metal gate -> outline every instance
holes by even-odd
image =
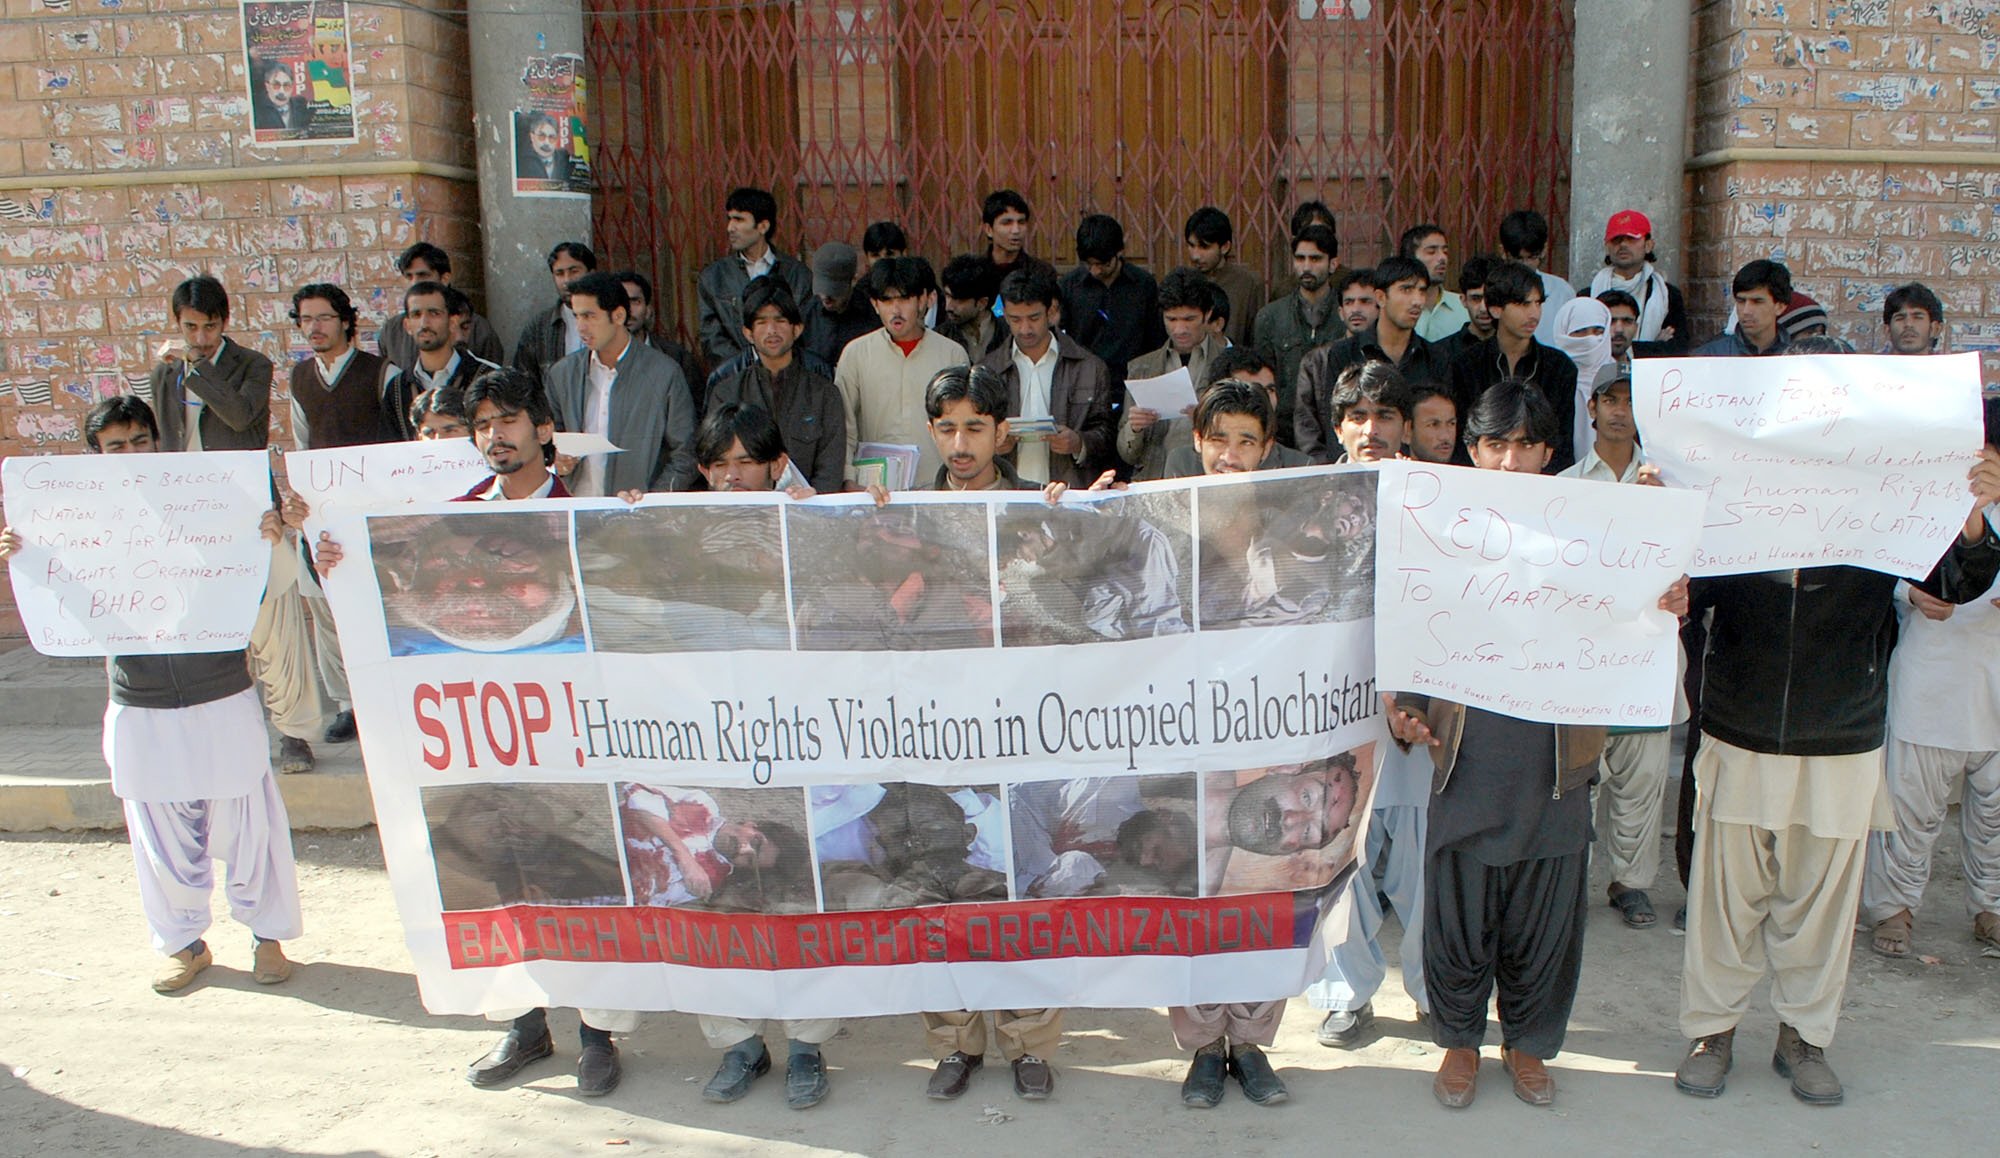
[[[1344,264],[1372,264],[1406,225],[1435,220],[1450,232],[1458,259],[1490,249],[1499,218],[1514,208],[1537,208],[1550,219],[1558,248],[1566,236],[1572,14],[1569,0],[745,0],[588,0],[588,56],[595,88],[596,237],[608,260],[652,273],[684,331],[694,329],[696,272],[722,251],[722,201],[734,185],[770,187],[780,202],[777,245],[793,253],[834,238],[856,244],[867,222],[894,219],[933,261],[979,248],[979,201],[999,187],[1019,189],[1035,207],[1034,253],[1061,265],[1072,259],[1074,222],[1085,212],[1110,212],[1126,226],[1129,252],[1160,271],[1181,263],[1180,228],[1193,208],[1215,203],[1236,223],[1238,257],[1270,272],[1286,263],[1286,221],[1297,202],[1318,197],[1338,213]]]

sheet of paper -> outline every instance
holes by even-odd
[[[1962,527],[1972,505],[1966,477],[1982,445],[1979,359],[1968,353],[1938,356],[1819,355],[1766,358],[1640,359],[1634,362],[1633,410],[1649,456],[1669,485],[1697,489],[1707,496],[1706,526],[1690,573],[1718,575],[1844,563],[1917,580],[1927,575]]]
[[[1703,495],[1683,490],[1393,461],[1381,465],[1376,635],[1378,675],[1383,691],[1424,693],[1525,719],[1556,723],[1664,727],[1670,723],[1677,666],[1677,619],[1658,607],[1658,599],[1684,573],[1700,533]]]
[[[555,445],[558,453],[579,458],[587,455],[621,453],[622,449],[603,436],[584,432],[558,432],[555,436]]]
[[[23,542],[8,564],[15,598],[31,644],[44,655],[95,656],[230,651],[246,647],[268,576],[273,546],[260,536],[260,519],[272,506],[268,462],[263,451],[11,457],[0,463],[6,522]]]
[[[1162,418],[1172,418],[1196,403],[1195,385],[1186,367],[1182,367],[1159,377],[1128,380],[1125,385],[1132,396],[1134,406],[1156,411]]]

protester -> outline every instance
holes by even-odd
[[[544,381],[547,371],[564,358],[584,348],[584,342],[568,303],[567,290],[570,283],[597,269],[597,257],[589,246],[579,241],[563,241],[551,248],[545,259],[557,294],[555,303],[532,317],[517,339],[512,365],[526,372],[539,383]]]
[[[1197,387],[1197,408],[1210,389],[1221,382],[1236,382],[1251,385],[1263,391],[1275,416],[1278,398],[1276,371],[1255,348],[1230,347],[1219,354],[1208,368],[1209,382]],[[1163,478],[1195,477],[1205,473],[1202,449],[1205,441],[1191,428],[1192,441],[1170,449]],[[1311,461],[1303,452],[1277,442],[1272,437],[1254,468],[1264,470],[1283,469],[1311,465]]]
[[[679,367],[688,385],[698,413],[705,404],[705,381],[700,362],[693,352],[671,337],[668,330],[671,323],[660,316],[652,281],[635,270],[623,270],[612,275],[626,290],[628,301],[627,329],[635,341],[653,346]]]
[[[1257,314],[1251,344],[1275,367],[1279,389],[1276,436],[1283,445],[1296,446],[1293,415],[1300,364],[1308,353],[1341,337],[1345,332],[1330,285],[1338,255],[1338,242],[1331,226],[1310,223],[1292,237],[1293,291],[1275,299]]]
[[[1294,417],[1298,448],[1314,462],[1329,462],[1337,455],[1331,399],[1334,384],[1347,369],[1367,361],[1385,361],[1397,367],[1403,381],[1432,379],[1444,375],[1446,367],[1435,361],[1431,345],[1415,333],[1430,282],[1427,268],[1414,258],[1393,257],[1374,268],[1373,281],[1379,316],[1371,330],[1310,352],[1300,363]]]
[[[628,302],[623,286],[609,275],[592,273],[570,283],[568,299],[587,347],[556,364],[546,374],[547,393],[561,429],[606,437],[621,453],[593,453],[576,460],[560,455],[556,470],[567,478],[570,492],[583,497],[601,497],[628,491],[678,491],[691,489],[695,476],[691,445],[696,419],[691,394],[678,366],[654,347],[634,341],[624,323]]]
[[[130,835],[142,907],[155,950],[168,957],[151,986],[162,995],[185,990],[215,959],[207,942],[216,860],[227,865],[224,888],[232,917],[252,931],[252,981],[263,986],[284,982],[294,971],[280,944],[303,934],[289,819],[272,771],[262,715],[243,650],[227,652],[110,656],[106,662],[111,697],[104,716],[103,750]],[[84,439],[92,454],[150,454],[165,448],[151,407],[132,395],[119,395],[95,404],[84,418]],[[13,527],[0,527],[0,565],[22,547],[22,539]],[[259,530],[276,544],[282,536],[276,511],[266,511]],[[197,286],[192,301],[211,304]]]
[[[1496,259],[1478,254],[1466,262],[1459,272],[1460,298],[1468,315],[1468,321],[1457,331],[1433,342],[1433,357],[1447,367],[1473,346],[1493,337],[1496,331],[1496,324],[1485,299],[1485,287],[1492,272],[1500,263]]]
[[[1945,309],[1935,293],[1921,283],[1911,282],[1894,290],[1884,299],[1883,322],[1888,335],[1888,344],[1885,351],[1905,355],[1928,354],[1939,350],[1945,323]]]
[[[1676,1075],[1676,1088],[1698,1097],[1720,1096],[1731,1064],[1734,1037],[1757,983],[1770,974],[1772,1006],[1781,1020],[1772,1064],[1808,1104],[1838,1104],[1845,1090],[1823,1053],[1833,1038],[1848,972],[1851,932],[1863,886],[1866,836],[1894,824],[1883,774],[1889,649],[1895,631],[1894,576],[1853,567],[1832,566],[1704,578],[1695,585],[1693,615],[1711,613],[1694,772],[1697,786],[1679,1023],[1691,1046]],[[2000,540],[1984,513],[2000,496],[2000,451],[1989,446],[1969,475],[1975,502],[1959,534],[1919,588],[1950,605],[1977,600],[2000,576]],[[1753,262],[1736,280],[1744,343],[1778,342],[1770,286],[1784,267]],[[1798,352],[1827,352],[1845,345],[1818,338]]]
[[[1683,293],[1656,270],[1650,220],[1640,211],[1628,209],[1612,214],[1605,229],[1605,266],[1593,275],[1586,296],[1602,299],[1602,295],[1613,290],[1631,295],[1636,308],[1638,326],[1634,341],[1645,344],[1641,351],[1648,355],[1672,355],[1686,350],[1690,333]]]
[[[1485,287],[1485,303],[1495,319],[1495,336],[1466,350],[1450,367],[1450,382],[1461,413],[1468,415],[1489,386],[1508,378],[1529,382],[1541,389],[1563,431],[1570,431],[1574,424],[1577,367],[1570,358],[1535,337],[1543,315],[1542,282],[1531,268],[1515,262],[1503,262],[1491,272]],[[1576,460],[1572,438],[1562,437],[1553,448],[1549,474],[1566,468]]]
[[[1369,268],[1355,268],[1344,271],[1334,284],[1334,291],[1342,322],[1346,328],[1346,337],[1353,337],[1363,334],[1375,326],[1379,313],[1379,308],[1373,283],[1373,270]]]
[[[1519,1099],[1537,1107],[1552,1104],[1556,1085],[1544,1064],[1561,1050],[1580,974],[1588,881],[1589,793],[1606,737],[1602,727],[1534,723],[1432,697],[1407,694],[1395,696],[1389,722],[1399,744],[1428,746],[1435,770],[1428,822],[1423,939],[1424,970],[1434,1041],[1446,1051],[1432,1090],[1446,1107],[1467,1107],[1475,1096],[1488,1001],[1497,983],[1503,1060]],[[1531,474],[1544,472],[1564,434],[1553,408],[1530,382],[1505,378],[1481,396],[1466,418],[1465,439],[1475,467]],[[1660,609],[1679,615],[1687,609],[1687,582],[1682,578],[1660,598]]]
[[[961,254],[947,263],[939,275],[943,299],[942,320],[937,328],[940,333],[958,342],[965,348],[968,358],[976,363],[1005,345],[1011,335],[998,317],[995,306],[999,291],[999,278],[989,258],[976,254]]]
[[[1630,375],[1638,325],[1639,307],[1631,295],[1621,290],[1611,289],[1597,295],[1596,300],[1605,306],[1609,316],[1608,331],[1610,342],[1610,376]],[[1606,372],[1600,371],[1600,381]]]
[[[744,291],[753,279],[774,275],[790,289],[796,301],[806,301],[813,292],[812,275],[800,261],[777,251],[774,247],[777,202],[769,191],[750,187],[733,188],[725,202],[725,235],[730,252],[703,268],[698,279],[700,342],[711,366],[718,366],[745,351],[740,305]]]
[[[1410,458],[1438,464],[1452,463],[1459,450],[1459,416],[1455,400],[1448,386],[1435,381],[1421,381],[1410,384],[1411,418],[1408,443]]]
[[[1064,319],[1075,338],[1105,363],[1112,382],[1121,386],[1127,375],[1128,362],[1164,342],[1165,336],[1160,316],[1159,286],[1152,274],[1126,260],[1124,230],[1117,220],[1102,213],[1084,216],[1076,231],[1076,249],[1079,265],[1064,275],[1059,282]],[[1006,286],[1003,282],[1002,306],[1007,307]]]
[[[804,332],[798,342],[828,364],[836,364],[847,343],[880,327],[881,322],[866,297],[855,292],[859,266],[854,248],[842,242],[827,242],[814,251],[812,262],[812,297],[798,304],[804,319]],[[901,251],[890,252],[886,251],[871,256],[871,262],[887,256],[901,256]]]
[[[1210,362],[1227,347],[1227,340],[1210,330],[1215,284],[1192,269],[1172,270],[1160,284],[1160,308],[1166,344],[1133,360],[1128,369],[1130,379],[1153,379],[1185,367],[1193,383],[1206,383]],[[1117,437],[1117,455],[1131,466],[1133,479],[1148,480],[1165,477],[1166,461],[1172,449],[1186,444],[1192,429],[1189,419],[1192,407],[1182,414],[1167,415],[1139,406],[1128,390],[1122,408]]]
[[[1504,217],[1498,228],[1499,246],[1504,257],[1524,265],[1536,273],[1542,284],[1544,311],[1534,337],[1546,346],[1555,344],[1554,314],[1576,294],[1564,279],[1542,269],[1550,241],[1550,228],[1545,217],[1533,210],[1517,210]]]
[[[1193,1054],[1179,1094],[1184,1105],[1194,1108],[1214,1108],[1223,1098],[1227,1079],[1234,1075],[1247,1099],[1260,1106],[1276,1105],[1289,1099],[1289,1090],[1262,1051],[1273,1044],[1285,1010],[1284,999],[1250,1003],[1200,1004],[1169,1009],[1169,1021],[1177,1047]],[[1275,413],[1265,392],[1253,385],[1231,379],[1215,383],[1200,400],[1192,420],[1204,475],[1258,470],[1274,442]]]
[[[844,348],[833,378],[843,402],[847,444],[844,468],[850,481],[854,478],[853,460],[861,443],[915,446],[919,450],[918,479],[937,469],[936,447],[923,424],[924,398],[930,381],[945,367],[968,364],[964,347],[925,326],[923,319],[933,304],[938,286],[930,262],[918,257],[888,258],[873,265],[862,287],[883,324],[881,329],[857,339]]]
[[[1443,340],[1460,331],[1471,318],[1460,296],[1446,289],[1446,275],[1449,265],[1449,241],[1442,228],[1434,224],[1421,224],[1407,229],[1398,240],[1397,257],[1418,262],[1427,271],[1424,304],[1414,329],[1419,337],[1432,342]]]
[[[1780,314],[1788,308],[1793,296],[1790,272],[1782,263],[1757,258],[1741,267],[1733,278],[1734,324],[1732,329],[1692,351],[1695,356],[1762,356],[1783,352],[1793,338],[1779,323]]]
[[[1557,312],[1555,345],[1576,365],[1576,381],[1571,434],[1574,460],[1581,460],[1590,449],[1594,439],[1586,404],[1600,380],[1608,380],[1614,373],[1609,308],[1592,298],[1579,296],[1566,303]]]
[[[987,248],[986,255],[994,268],[994,281],[996,286],[1008,275],[1022,268],[1038,269],[1052,277],[1057,276],[1054,267],[1029,253],[1027,248],[1033,232],[1032,212],[1028,202],[1013,189],[1001,189],[991,193],[983,200],[981,208],[982,232]]]
[[[1372,463],[1401,457],[1411,417],[1407,386],[1400,372],[1386,359],[1355,363],[1343,370],[1331,390],[1328,409],[1333,419],[1333,428],[1341,451],[1335,463]]]
[[[1026,419],[1053,419],[1055,428],[1044,437],[1025,438],[1013,432],[1003,443],[1003,451],[1026,476],[1081,488],[1087,486],[1097,473],[1094,465],[1110,457],[1115,428],[1112,410],[1114,395],[1107,366],[1060,326],[1065,316],[1054,280],[1025,271],[1015,271],[1001,285],[1005,319],[1013,338],[1006,348],[988,355],[980,364],[999,376],[1008,390],[1008,417]]]
[[[556,417],[544,390],[522,371],[507,369],[482,374],[467,387],[464,400],[474,443],[492,473],[454,501],[501,501],[571,497],[553,470]],[[487,1012],[487,1019],[511,1021],[510,1029],[500,1042],[466,1069],[468,1082],[485,1089],[504,1083],[532,1063],[553,1055],[554,1049],[545,1007]],[[611,1034],[635,1032],[640,1016],[634,1011],[582,1009],[577,1094],[599,1098],[612,1092],[622,1079],[622,1064]],[[313,546],[318,573],[329,576],[345,557],[342,547],[323,531]],[[295,495],[286,501],[283,519],[288,526],[301,527],[311,510]],[[612,297],[610,290],[600,283],[599,292]]]
[[[454,324],[450,310],[452,295],[447,285],[431,281],[412,283],[404,293],[401,324],[411,347],[409,362],[401,364],[417,397],[445,387],[461,391],[477,374],[500,367],[467,348],[462,350],[454,340]]]
[[[1228,301],[1227,322],[1221,332],[1229,344],[1241,345],[1250,343],[1252,322],[1268,300],[1262,279],[1233,256],[1234,230],[1228,214],[1213,206],[1203,206],[1189,216],[1182,230],[1188,266],[1224,291]]]
[[[1897,959],[1913,955],[1913,923],[1930,876],[1932,853],[1955,791],[1960,801],[1960,859],[1973,940],[1985,955],[2000,954],[2000,582],[1961,607],[1943,601],[1910,583],[1897,586],[1899,630],[1888,673],[1888,733],[1884,767],[1896,826],[1869,833],[1860,912],[1875,952]],[[2000,447],[2000,397],[1985,401],[1985,439],[1989,452]]]
[[[742,305],[748,341],[758,360],[709,390],[711,417],[726,404],[748,404],[775,418],[783,435],[781,444],[792,464],[817,492],[833,493],[842,489],[847,453],[846,420],[840,396],[831,379],[808,369],[794,347],[804,319],[783,283],[761,278],[746,289]],[[705,468],[697,454],[696,465]]]
[[[445,250],[428,242],[417,242],[405,249],[396,259],[396,268],[408,288],[427,283],[450,286],[452,282],[452,260]],[[377,333],[379,354],[408,373],[413,370],[418,351],[413,341],[415,335],[407,323],[407,311],[385,320]],[[498,365],[506,359],[503,344],[488,320],[468,310],[470,331],[465,340],[473,356]],[[449,345],[457,345],[457,335],[450,335]]]
[[[1608,728],[1595,829],[1611,868],[1607,898],[1629,928],[1649,928],[1658,922],[1648,891],[1657,879],[1663,819],[1662,805],[1670,760],[1670,729],[1615,726]],[[1563,477],[1609,482],[1659,484],[1658,471],[1648,465],[1637,441],[1629,375],[1599,379],[1587,402],[1587,415],[1594,433],[1593,443]],[[1688,714],[1686,702],[1677,685],[1673,724],[1684,723]],[[1591,299],[1577,298],[1564,308],[1568,312]]]

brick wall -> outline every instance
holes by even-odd
[[[1763,256],[1786,262],[1798,288],[1827,306],[1834,330],[1865,351],[1882,345],[1881,304],[1889,289],[1915,279],[1931,287],[1946,305],[1950,347],[1983,351],[1989,387],[2000,381],[2000,55],[2000,0],[1714,0],[1696,9],[1692,135],[1698,167],[1690,174],[1689,303],[1699,337],[1717,333],[1728,311],[1729,280],[1740,264]]]
[[[240,9],[224,0],[8,0],[0,27],[0,455],[81,452],[80,419],[93,402],[145,378],[162,335],[171,330],[167,298],[176,282],[199,271],[218,276],[232,293],[231,336],[280,364],[273,434],[285,438],[284,366],[304,352],[286,315],[292,290],[312,280],[341,284],[356,301],[366,345],[382,319],[401,307],[393,256],[413,240],[432,240],[454,254],[456,281],[477,292],[479,238],[464,22],[409,9],[355,5],[348,9],[359,140],[350,144],[275,148],[251,144]],[[21,638],[10,592],[0,590],[0,648]]]

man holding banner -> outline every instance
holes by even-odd
[[[1588,884],[1589,792],[1605,742],[1605,727],[1538,723],[1437,698],[1404,693],[1396,698],[1389,725],[1402,745],[1428,745],[1436,774],[1429,811],[1422,956],[1435,1040],[1446,1051],[1432,1090],[1442,1105],[1461,1109],[1474,1099],[1488,1000],[1496,985],[1503,1032],[1502,1057],[1517,1097],[1533,1106],[1551,1105],[1556,1086],[1544,1063],[1561,1049],[1580,974]],[[1539,475],[1567,437],[1567,428],[1535,384],[1505,378],[1481,395],[1465,422],[1468,451],[1480,469]],[[1661,611],[1685,613],[1688,583],[1682,578],[1659,598]]]
[[[1423,863],[1426,851],[1430,763],[1427,753],[1413,749],[1389,754],[1377,782],[1367,836],[1367,865],[1382,865],[1379,887],[1373,874],[1358,874],[1351,886],[1351,918],[1346,935],[1332,950],[1322,977],[1308,988],[1306,996],[1314,1008],[1328,1010],[1317,1031],[1318,1042],[1330,1048],[1353,1049],[1363,1044],[1374,1021],[1372,998],[1386,976],[1386,960],[1378,943],[1383,913],[1378,895],[1386,895],[1403,926],[1400,955],[1403,983],[1421,1021],[1430,1014],[1423,973]],[[1340,376],[1330,398],[1334,422],[1347,462],[1378,462],[1398,457],[1397,449],[1412,432],[1410,392],[1398,370],[1386,360],[1352,364]]]
[[[168,956],[152,987],[163,995],[185,990],[215,958],[203,935],[208,928],[216,859],[227,864],[225,887],[232,915],[253,932],[253,981],[266,986],[287,980],[293,970],[280,945],[303,931],[288,817],[272,772],[260,700],[250,678],[246,651],[109,656],[110,689],[102,744],[115,793],[122,801],[134,855],[142,904],[155,948]],[[148,453],[160,448],[160,433],[151,407],[133,395],[120,395],[98,403],[85,418],[86,443],[97,454]],[[20,549],[21,540],[12,528],[0,528],[0,563]],[[260,531],[275,542],[281,533],[275,512],[266,511]]]
[[[570,497],[553,470],[555,417],[543,388],[525,373],[511,368],[483,373],[466,388],[464,402],[474,442],[493,474],[459,497],[460,501],[498,501]],[[534,1062],[552,1056],[554,1049],[545,1008],[489,1012],[489,1020],[508,1020],[512,1023],[503,1040],[467,1068],[466,1079],[475,1086],[490,1087],[503,1083]],[[580,1044],[577,1093],[596,1098],[612,1093],[623,1075],[612,1033],[632,1033],[640,1023],[637,1011],[584,1009],[580,1013]],[[319,574],[328,575],[345,557],[341,546],[323,531],[313,548]],[[301,526],[309,513],[304,501],[295,496],[286,504],[286,521]]]

